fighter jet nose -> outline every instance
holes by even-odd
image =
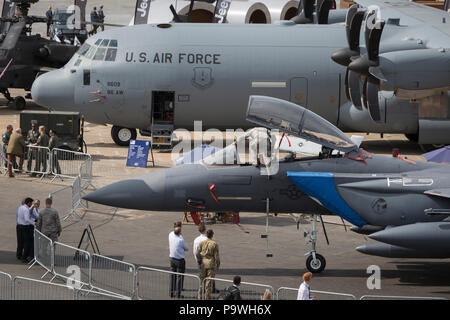
[[[74,87],[64,70],[56,70],[44,74],[40,76],[34,81],[31,92],[34,101],[41,106],[59,110],[72,106],[74,103]]]
[[[148,185],[144,180],[138,178],[136,179],[131,179],[118,182],[112,184],[90,193],[83,197],[83,199],[92,202],[113,207],[141,210],[159,210],[163,207],[164,199],[163,191],[159,186],[153,187]]]

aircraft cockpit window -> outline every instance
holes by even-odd
[[[89,50],[86,55],[85,55],[87,59],[92,59],[93,56],[96,51],[96,47],[95,46],[91,46],[89,49]]]
[[[109,44],[109,47],[113,47],[117,48],[118,46],[118,41],[116,40],[111,40]]]
[[[118,49],[108,48],[105,59],[105,61],[114,61],[116,60],[117,50]]]
[[[102,39],[98,39],[95,43],[96,47],[97,45],[98,47],[103,40]]]
[[[109,40],[106,39],[102,41],[101,46],[103,47],[107,47],[109,43]]]
[[[260,96],[251,96],[250,99],[247,112],[247,120],[251,122],[267,128],[276,129],[324,146],[328,148],[338,150],[347,153],[358,148],[345,134],[328,121],[308,110],[296,104],[275,98]]]
[[[93,60],[97,61],[101,61],[104,60],[106,52],[106,48],[99,47],[96,52],[95,56],[94,56]]]
[[[87,52],[88,52],[91,47],[89,44],[85,43],[85,45],[84,43],[80,49],[79,49],[78,53],[83,56],[85,56]]]

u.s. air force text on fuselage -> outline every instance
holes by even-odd
[[[125,55],[125,61],[129,63],[142,63],[165,64],[175,64],[210,65],[217,65],[221,64],[221,54],[215,53],[190,53],[182,52],[178,53],[164,52],[142,52],[127,51]]]

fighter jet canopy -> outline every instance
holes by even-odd
[[[275,98],[263,96],[250,96],[246,119],[250,122],[272,129],[276,129],[281,131],[319,144],[326,147],[347,153],[353,150],[357,151],[358,147],[341,131],[332,124],[326,120],[312,112],[296,104]]]

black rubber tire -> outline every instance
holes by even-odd
[[[13,104],[14,102],[14,108],[17,110],[24,110],[26,107],[26,101],[23,97],[19,96],[15,98]]]
[[[120,146],[129,146],[130,141],[131,139],[135,140],[137,136],[137,132],[136,129],[126,128],[117,126],[113,126],[111,130],[111,136],[115,143]],[[126,140],[122,140],[120,137],[119,132],[123,129],[128,129],[130,132],[130,139]]]
[[[321,255],[317,253],[315,254],[318,261],[317,265],[314,265],[313,262],[313,258],[312,254],[308,256],[307,260],[306,261],[306,268],[312,273],[318,273],[322,272],[325,268],[326,264],[326,262],[325,258]]]
[[[419,139],[419,135],[417,134],[405,134],[405,136],[409,141],[417,143]]]

